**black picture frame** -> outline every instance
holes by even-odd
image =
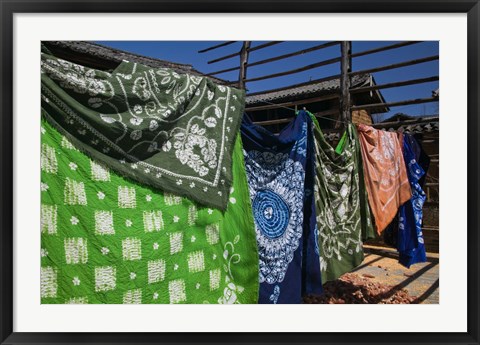
[[[479,299],[478,292],[480,275],[479,266],[479,225],[478,198],[480,194],[479,183],[479,100],[479,59],[480,5],[478,0],[433,0],[387,1],[383,0],[355,1],[351,0],[249,1],[236,0],[225,2],[214,0],[188,1],[174,0],[131,1],[85,0],[70,1],[44,0],[33,1],[11,0],[0,0],[1,20],[0,62],[1,66],[0,102],[1,106],[0,125],[0,303],[0,344],[34,344],[60,343],[93,344],[116,343],[128,344],[209,343],[321,343],[344,344],[388,343],[449,344],[479,344]],[[13,20],[14,13],[146,13],[156,12],[171,13],[175,12],[222,13],[233,12],[282,13],[431,13],[468,13],[468,19],[468,144],[468,287],[467,332],[463,333],[264,333],[55,333],[27,333],[13,332],[13,183],[14,179],[13,164]]]

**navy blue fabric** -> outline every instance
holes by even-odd
[[[252,123],[248,117],[244,116],[241,129],[246,169],[253,212],[255,220],[257,241],[259,252],[260,284],[259,303],[302,303],[302,295],[322,293],[319,257],[315,237],[316,215],[313,194],[314,169],[313,142],[313,123],[306,112],[302,111],[277,136],[263,128]]]
[[[419,140],[417,140],[415,136],[408,134],[404,134],[404,140],[406,140],[410,146],[414,154],[416,160],[423,170],[424,170],[425,174],[420,178],[419,183],[422,188],[424,187],[426,176],[426,172],[428,171],[430,164],[430,159],[427,153],[423,149]]]
[[[384,242],[389,245],[400,250],[404,250],[407,248],[411,248],[416,246],[417,241],[414,241],[415,235],[411,236],[407,235],[407,239],[403,239],[401,245],[399,242],[399,222],[400,208],[399,211],[394,219],[384,232]],[[423,170],[425,172],[418,181],[418,184],[423,188],[425,182],[426,176],[430,163],[430,159],[417,139],[413,135],[405,134],[404,137],[404,141],[409,146],[417,162]],[[413,210],[408,210],[408,216],[411,220]],[[404,159],[407,167],[408,162],[404,155]],[[405,207],[409,208],[413,205],[407,205],[406,203]],[[411,244],[407,246],[406,241]],[[403,145],[403,150],[405,147],[405,143]]]
[[[303,271],[303,281],[302,290],[303,294],[319,294],[323,293],[321,276],[320,268],[320,251],[318,243],[318,237],[315,200],[314,192],[316,159],[315,158],[315,146],[313,132],[313,128],[314,124],[309,115],[305,112],[308,124],[309,132],[309,138],[307,142],[307,156],[305,180],[305,200],[304,223],[304,257],[303,264],[305,269]]]
[[[412,191],[412,198],[400,207],[399,214],[398,236],[397,243],[397,248],[399,252],[399,262],[408,268],[413,264],[427,261],[422,230],[423,206],[426,196],[419,182],[426,173],[417,161],[417,155],[420,151],[415,152],[415,145],[412,145],[412,140],[415,144],[413,137],[405,135],[403,143],[403,154],[407,169],[407,173]]]

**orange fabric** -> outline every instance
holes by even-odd
[[[403,134],[378,130],[370,126],[359,124],[358,131],[363,161],[363,167],[369,203],[375,219],[377,233],[380,234],[388,226],[395,216],[400,206],[411,198],[411,190],[404,161],[402,148]]]

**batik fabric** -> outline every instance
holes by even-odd
[[[112,73],[86,67],[60,59],[46,53],[41,53],[41,87],[43,115],[80,150],[97,161],[108,166],[117,173],[144,185],[190,198],[205,205],[225,210],[228,204],[229,192],[232,182],[232,153],[244,106],[244,91],[216,84],[206,77],[179,73],[167,68],[152,68],[141,64],[124,61]]]
[[[233,152],[233,183],[228,193],[228,207],[226,212],[203,206],[184,197],[150,188],[119,175],[100,162],[87,156],[46,121],[42,121],[41,158],[41,303],[139,304],[158,303],[258,303],[258,257],[254,225],[243,159],[241,140],[237,135]]]
[[[315,137],[316,164],[315,187],[315,195],[316,213],[318,232],[319,252],[321,260],[322,282],[334,280],[361,264],[364,258],[363,249],[363,240],[375,237],[363,175],[360,148],[355,126],[349,123],[339,149],[335,150],[326,140],[320,128],[316,126],[314,131]]]
[[[374,217],[377,233],[380,234],[391,222],[394,218],[400,206],[411,198],[411,191],[402,152],[401,137],[397,133],[378,130],[370,126],[358,124],[358,132],[362,156],[365,181],[370,208]]]
[[[241,128],[244,149],[245,165],[253,211],[259,256],[259,278],[260,284],[259,303],[301,303],[302,294],[322,293],[318,250],[316,250],[315,223],[315,208],[313,202],[313,175],[314,171],[312,122],[306,112],[301,112],[291,123],[284,128],[278,136],[254,124],[245,116]]]
[[[403,152],[409,180],[412,192],[412,198],[400,207],[399,214],[398,233],[397,248],[399,252],[399,262],[408,268],[413,264],[427,261],[422,229],[423,207],[426,198],[425,192],[422,189],[420,181],[426,173],[417,160],[418,155],[415,152],[414,146],[418,145],[413,137],[406,134],[403,143]]]

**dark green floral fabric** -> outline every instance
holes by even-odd
[[[41,73],[42,115],[71,142],[83,152],[122,175],[140,183],[165,191],[185,196],[205,205],[225,210],[232,181],[232,152],[244,108],[244,91],[233,88],[214,84],[209,78],[186,74],[179,74],[168,68],[153,68],[135,63],[124,62],[111,73],[86,67],[63,60],[43,52],[41,56]]]

